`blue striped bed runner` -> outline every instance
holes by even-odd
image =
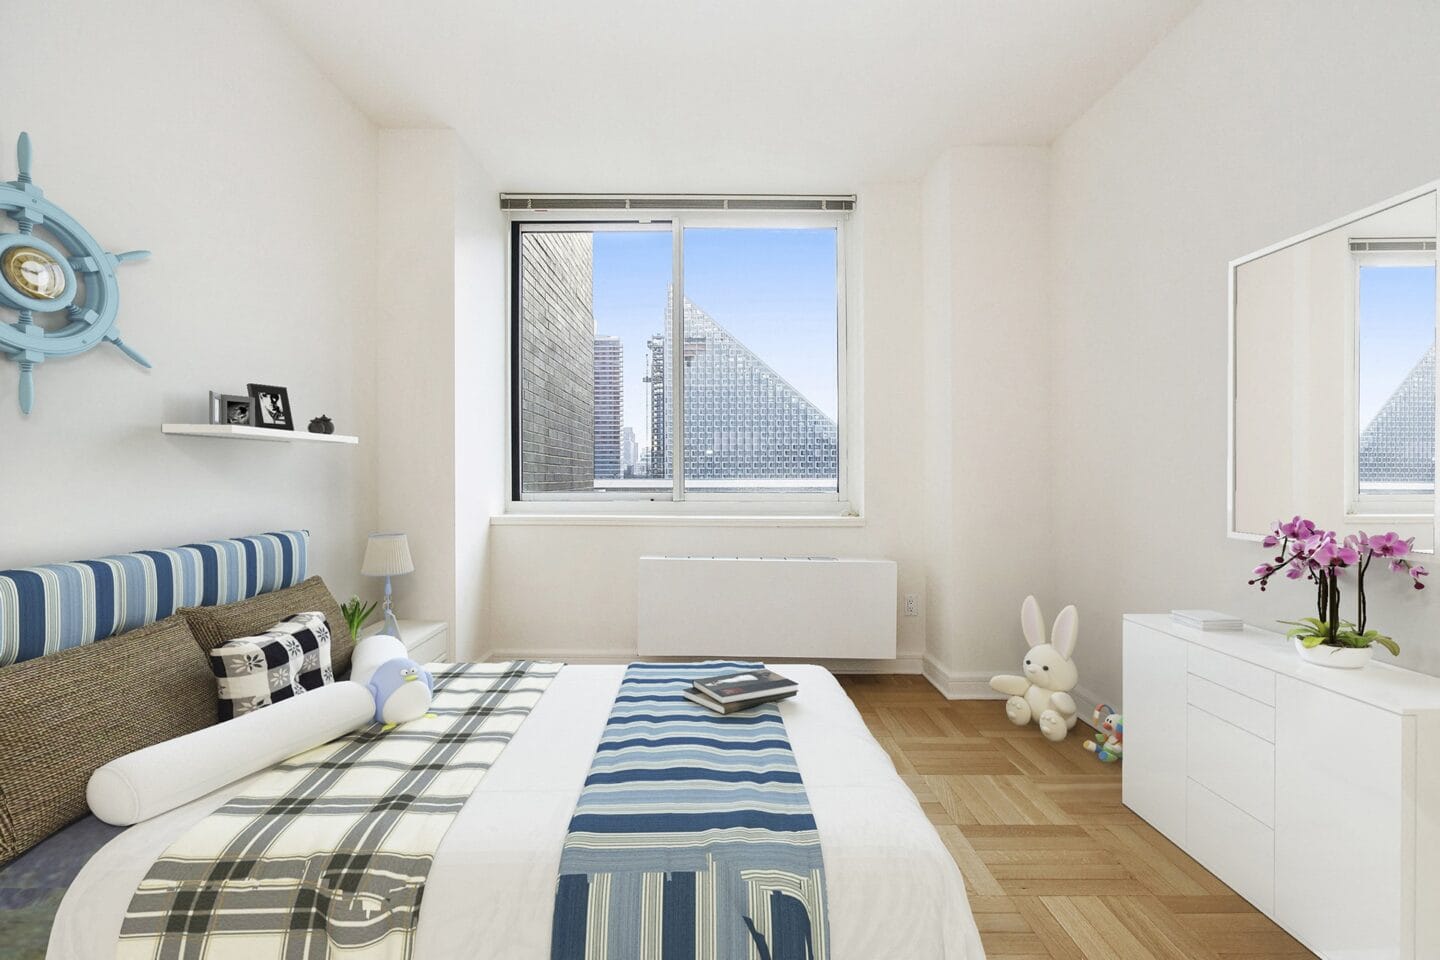
[[[760,663],[726,661],[689,664],[631,664],[627,669],[572,818],[561,858],[552,932],[551,960],[825,960],[829,954],[822,847],[778,706],[768,704],[723,716],[688,702],[681,694],[698,678],[764,667]]]

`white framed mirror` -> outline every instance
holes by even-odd
[[[1227,535],[1256,541],[1269,533],[1273,522],[1300,514],[1341,533],[1396,531],[1415,540],[1415,549],[1433,553],[1437,541],[1435,500],[1436,290],[1437,181],[1230,262],[1229,271],[1229,458]]]

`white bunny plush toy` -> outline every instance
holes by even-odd
[[[1062,741],[1077,722],[1077,707],[1069,692],[1078,684],[1078,670],[1071,659],[1078,636],[1078,613],[1073,605],[1065,607],[1056,618],[1049,642],[1046,642],[1044,623],[1038,603],[1032,595],[1022,603],[1021,618],[1023,633],[1029,647],[1023,662],[1023,676],[1001,675],[992,678],[991,685],[997,692],[1008,695],[1005,712],[1012,722],[1021,726],[1035,720],[1046,738],[1052,741]]]

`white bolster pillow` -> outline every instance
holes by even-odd
[[[342,680],[220,723],[122,756],[95,770],[87,786],[87,803],[98,819],[113,825],[128,826],[176,808],[229,784],[332,740],[373,721],[376,705],[366,686]]]
[[[384,663],[397,658],[409,658],[409,652],[401,640],[390,635],[376,634],[358,641],[353,648],[350,675],[351,680],[363,686],[368,684],[374,673]]]

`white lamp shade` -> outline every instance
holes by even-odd
[[[409,548],[407,537],[404,533],[382,533],[369,535],[361,573],[367,576],[390,576],[407,574],[415,571]]]

